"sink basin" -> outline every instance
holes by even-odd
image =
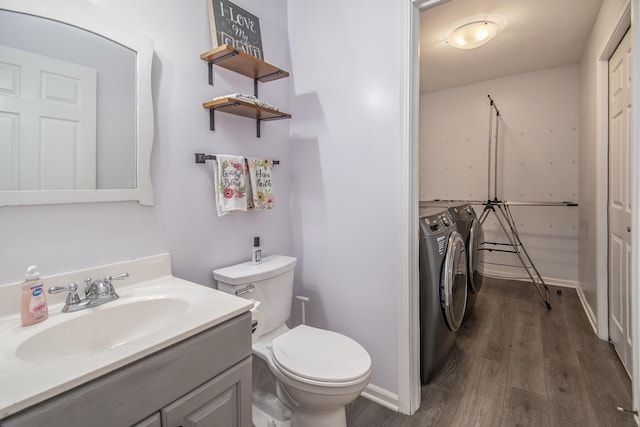
[[[17,348],[15,353],[17,358],[25,361],[40,362],[61,359],[78,359],[113,349],[127,343],[163,328],[181,318],[190,308],[189,302],[175,298],[133,300],[119,305],[106,304],[96,308],[89,314],[70,318],[43,330],[23,341]]]

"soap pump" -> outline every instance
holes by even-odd
[[[21,319],[22,325],[26,326],[41,322],[48,318],[48,308],[46,298],[43,287],[43,283],[39,281],[40,277],[36,266],[29,266],[22,286],[21,311]]]
[[[260,264],[261,262],[261,254],[260,241],[260,237],[256,236],[254,238],[254,243],[251,255],[251,264]]]

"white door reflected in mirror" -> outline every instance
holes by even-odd
[[[29,190],[51,190],[96,189],[96,97],[97,73],[95,69],[18,49],[0,45],[0,76],[2,76],[0,87],[0,191]]]

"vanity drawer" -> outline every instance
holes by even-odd
[[[36,426],[58,427],[80,426],[103,427],[131,426],[141,421],[251,356],[251,316],[248,312],[241,315],[156,353],[0,421],[0,427],[29,427]]]

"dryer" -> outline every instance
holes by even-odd
[[[456,333],[463,321],[467,298],[467,279],[466,244],[457,229],[451,215],[447,209],[430,208],[421,210],[419,222],[420,236],[419,252],[420,278],[420,360],[421,383],[427,384],[442,367],[455,343]]]
[[[465,320],[473,309],[477,298],[477,294],[481,289],[484,277],[484,252],[479,248],[484,241],[483,228],[471,203],[463,201],[439,201],[434,201],[420,202],[420,213],[426,208],[434,208],[447,209],[453,218],[456,224],[456,228],[466,243],[467,263],[468,276],[467,277],[468,289],[467,306],[465,312]]]

